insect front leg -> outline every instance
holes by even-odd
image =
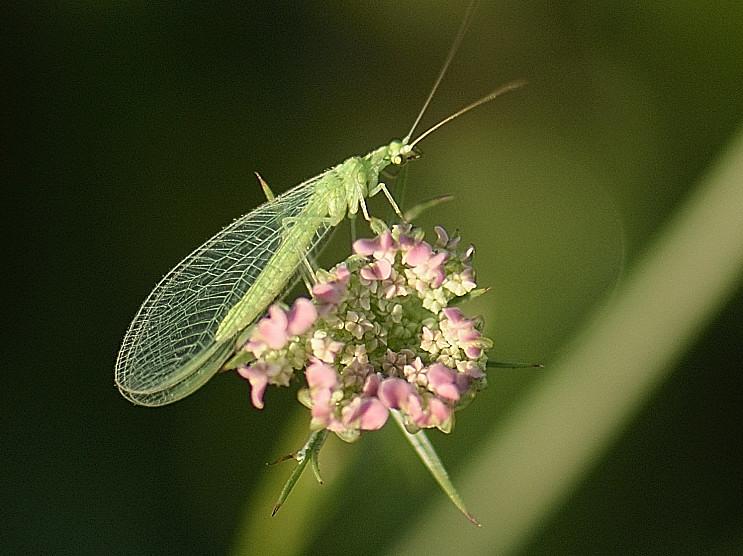
[[[385,183],[379,182],[375,187],[370,190],[369,195],[370,197],[376,195],[380,190],[384,194],[397,216],[402,220],[404,220],[403,215],[398,205],[391,194],[387,187]]]
[[[365,201],[363,197],[359,197],[359,204],[361,208],[362,213],[366,221],[368,222],[372,221],[368,211]]]
[[[356,240],[357,238],[356,221],[356,214],[349,214],[348,216],[350,223],[350,231],[352,245]]]
[[[304,254],[302,258],[305,268],[300,270],[305,286],[309,292],[311,290],[312,286],[316,281],[316,277],[313,269],[310,263]],[[275,195],[268,184],[257,171],[254,173],[269,203],[273,202],[275,199]],[[286,217],[281,223],[284,234],[288,231],[288,225],[297,220],[291,217]]]

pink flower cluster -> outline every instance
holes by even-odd
[[[313,430],[328,429],[347,441],[356,440],[362,431],[377,430],[386,423],[390,410],[400,411],[409,430],[436,427],[447,432],[453,427],[453,413],[471,399],[486,384],[485,369],[491,341],[480,333],[481,321],[470,319],[451,303],[478,292],[471,263],[473,248],[458,250],[459,238],[450,238],[443,228],[437,227],[434,245],[424,242],[422,230],[399,224],[371,239],[360,239],[353,244],[354,255],[328,272],[318,271],[318,283],[312,288],[312,300],[299,298],[290,309],[275,305],[254,327],[244,349],[248,362],[238,368],[238,373],[250,382],[253,405],[261,409],[267,384],[287,386],[296,372],[304,368],[307,387],[300,390],[299,400],[311,409]]]
[[[288,386],[293,370],[292,366],[287,373],[285,361],[280,358],[270,357],[286,347],[290,338],[304,334],[313,325],[317,318],[317,311],[314,304],[310,300],[303,298],[298,298],[291,309],[287,314],[279,305],[272,305],[269,309],[269,314],[258,322],[249,340],[244,349],[254,354],[259,359],[250,366],[240,366],[237,372],[251,383],[251,397],[253,405],[259,409],[263,409],[263,396],[266,388],[269,383]],[[266,353],[268,357],[260,359]]]

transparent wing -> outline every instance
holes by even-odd
[[[117,359],[114,380],[124,396],[137,403],[145,405],[163,405],[177,400],[196,390],[216,372],[233,351],[232,340],[221,344],[214,341],[214,335],[226,313],[248,290],[280,244],[283,230],[282,222],[286,217],[297,217],[315,192],[315,186],[320,180],[332,178],[329,171],[295,187],[230,224],[185,258],[160,281],[141,306],[127,332]],[[320,225],[311,244],[312,250],[327,234],[331,227]]]

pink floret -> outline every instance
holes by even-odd
[[[442,312],[454,327],[457,327],[457,325],[462,325],[466,322],[469,323],[468,319],[464,315],[460,309],[456,307],[448,307],[443,309],[442,308]]]
[[[389,261],[385,259],[381,259],[364,267],[360,271],[361,277],[367,280],[387,280],[391,275],[392,267]]]
[[[331,389],[336,387],[338,383],[336,371],[330,366],[315,359],[306,369],[306,376],[308,384],[311,389]]]
[[[451,415],[451,410],[447,405],[437,398],[434,397],[429,400],[428,411],[430,415],[429,424],[436,426],[441,425],[449,419]]]
[[[350,278],[350,272],[345,265],[339,265],[335,271],[335,279],[327,282],[317,284],[312,288],[312,293],[316,300],[323,304],[330,305],[337,305],[342,299],[346,292],[346,288]],[[321,312],[329,310],[328,307],[321,308]]]
[[[388,410],[378,399],[357,397],[347,406],[343,409],[343,424],[347,427],[353,428],[357,427],[362,430],[377,430],[385,424],[388,417]]]
[[[377,248],[377,243],[378,243],[376,239],[359,239],[354,242],[352,247],[354,252],[359,255],[366,256],[371,256]]]
[[[413,387],[405,380],[397,378],[387,378],[381,382],[378,391],[378,397],[387,408],[394,409],[399,409],[403,408],[409,403],[409,399],[415,392]]]
[[[287,327],[288,321],[286,313],[279,306],[274,304],[269,309],[269,315],[261,319],[257,326],[258,333],[260,337],[270,348],[275,350],[283,348],[286,344],[287,340]]]
[[[404,262],[408,265],[414,267],[420,266],[428,262],[432,255],[432,250],[430,245],[425,242],[421,242],[409,249],[404,257]]]
[[[313,325],[316,320],[318,315],[315,306],[309,299],[299,297],[295,302],[289,313],[287,329],[288,333],[293,336],[304,334]]]
[[[268,382],[268,378],[266,373],[260,369],[248,366],[242,366],[237,369],[239,375],[249,381],[251,388],[251,399],[253,406],[261,410],[264,406],[263,398]]]
[[[376,396],[378,391],[381,380],[379,374],[373,373],[368,376],[365,380],[364,385],[362,390],[362,394],[366,396]]]
[[[435,363],[428,368],[427,374],[429,386],[436,395],[451,401],[457,401],[460,397],[460,392],[456,385],[456,377],[457,373],[451,369],[440,363]]]
[[[383,427],[387,420],[389,415],[387,408],[383,405],[381,401],[375,398],[369,398],[366,403],[361,414],[360,427],[363,430],[377,430]]]
[[[373,239],[360,239],[354,242],[353,249],[356,254],[368,257],[373,256],[376,260],[387,259],[391,262],[395,260],[396,247],[394,239],[389,231],[385,232]]]

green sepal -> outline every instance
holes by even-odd
[[[297,393],[297,398],[300,403],[308,409],[312,409],[312,402],[309,388],[301,388]]]
[[[255,356],[251,353],[247,351],[239,351],[230,359],[223,365],[222,370],[226,371],[235,369],[241,366],[249,363],[255,360]]]
[[[310,462],[313,473],[317,481],[320,485],[324,485],[324,481],[321,476],[319,466],[319,449],[311,451],[310,458]]]
[[[450,434],[454,427],[455,417],[454,413],[452,413],[449,418],[436,428],[442,432],[446,434]]]
[[[456,411],[460,411],[466,408],[475,399],[476,393],[484,389],[487,385],[487,380],[485,376],[477,380],[475,389],[471,389],[465,394],[461,396],[459,400],[455,409]],[[454,416],[452,414],[452,419]]]
[[[362,255],[355,254],[350,256],[345,260],[345,264],[348,269],[352,273],[368,263],[367,258]]]
[[[479,288],[471,291],[464,295],[453,298],[449,303],[450,306],[453,306],[461,304],[479,297],[489,292],[492,288]]]
[[[241,349],[247,342],[252,334],[255,325],[251,325],[242,330],[238,336],[235,342],[235,351]]]
[[[312,463],[313,470],[322,485],[322,481],[319,476],[319,468],[317,460],[319,451],[327,437],[328,433],[327,429],[322,430],[311,433],[303,448],[296,453],[293,457],[298,463],[283,488],[275,504],[271,515],[275,516],[297,483],[308,463]]]
[[[384,221],[380,219],[375,217],[371,217],[369,221],[369,225],[371,229],[376,235],[380,235],[385,232],[389,231],[389,227],[387,225]]]
[[[361,432],[357,429],[348,429],[336,432],[336,436],[345,442],[349,443],[353,443],[359,440],[361,436]]]

